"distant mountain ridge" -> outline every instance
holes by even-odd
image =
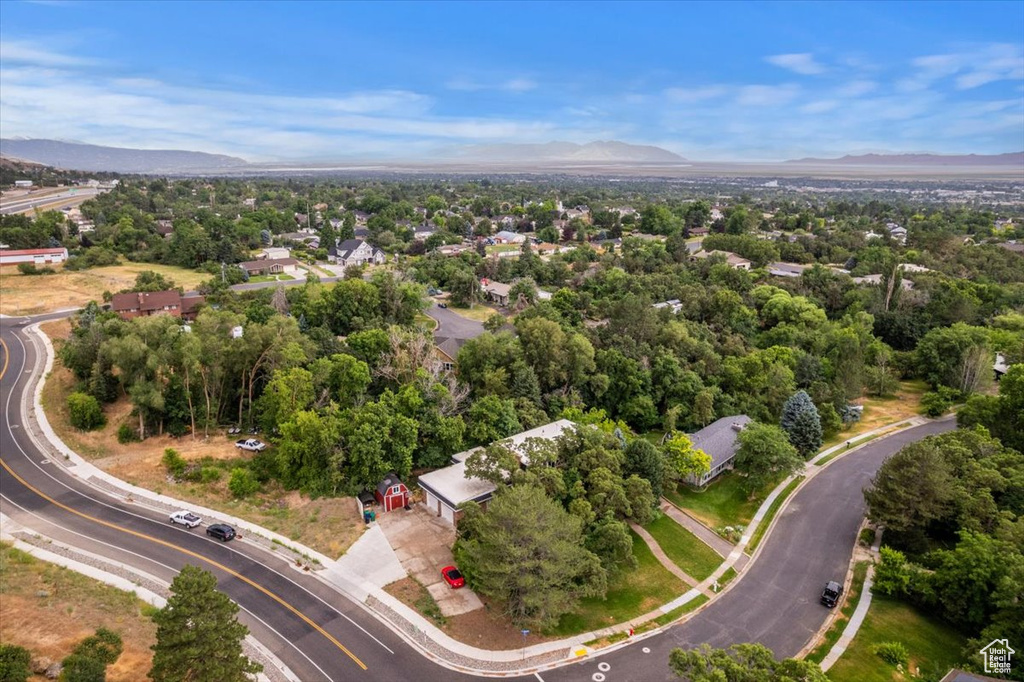
[[[147,150],[102,146],[41,139],[0,139],[0,151],[3,155],[67,170],[133,173],[195,172],[235,168],[248,165],[244,159],[223,155],[181,150]]]
[[[449,149],[443,154],[451,158],[465,161],[505,163],[511,162],[585,164],[592,163],[649,163],[662,164],[685,163],[686,159],[672,152],[659,147],[646,145],[635,145],[617,141],[598,141],[582,144],[554,141],[540,144],[510,144],[470,145]]]
[[[1024,169],[1024,151],[1020,152],[988,155],[971,154],[967,155],[910,154],[880,154],[848,155],[835,159],[807,158],[785,161],[789,164],[818,165],[873,165],[896,166],[1014,166]]]

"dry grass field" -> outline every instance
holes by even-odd
[[[208,279],[210,275],[172,266],[142,263],[124,263],[119,265],[102,267],[81,271],[69,271],[55,265],[56,274],[47,275],[23,275],[14,267],[6,266],[0,270],[0,313],[7,315],[21,315],[34,314],[81,306],[92,300],[102,301],[103,291],[115,292],[132,286],[138,273],[148,270],[164,275],[186,290],[193,289],[204,280]]]
[[[119,590],[69,570],[36,559],[8,545],[0,545],[0,608],[4,616],[0,619],[0,641],[26,647],[35,657],[46,657],[57,663],[69,655],[79,642],[100,627],[105,627],[121,634],[125,649],[116,662],[106,669],[108,682],[134,682],[145,678],[151,665],[152,653],[149,648],[155,641],[156,626],[147,615],[152,609],[133,594]],[[41,675],[31,680],[45,680]]]

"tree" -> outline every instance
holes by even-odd
[[[548,497],[541,488],[529,484],[501,489],[495,496],[484,513],[478,511],[466,514],[459,526],[459,536],[454,549],[456,558],[472,586],[481,593],[503,602],[505,612],[516,626],[541,629],[554,627],[562,615],[574,611],[583,597],[604,595],[606,590],[606,574],[598,557],[583,546],[582,522]]]
[[[816,407],[810,397],[805,391],[801,390],[791,396],[784,405],[779,425],[785,430],[790,441],[800,454],[805,458],[817,452],[822,443],[822,429],[820,416]]]
[[[752,494],[756,491],[793,473],[801,466],[803,462],[798,452],[790,443],[784,431],[776,426],[754,422],[747,425],[738,435],[739,446],[735,460],[736,470],[744,475],[744,488]]]
[[[685,433],[676,432],[664,443],[663,448],[665,455],[665,460],[672,477],[680,480],[690,477],[698,478],[709,471],[711,467],[711,457],[701,450],[693,447],[691,440]]]
[[[290,488],[297,488],[316,493],[334,493],[340,480],[339,464],[340,458],[338,441],[340,430],[338,417],[331,412],[322,416],[313,411],[297,411],[290,420],[280,425],[282,436],[276,459],[282,483]]]
[[[733,644],[728,650],[714,649],[707,644],[691,650],[673,649],[670,655],[669,666],[675,674],[692,682],[827,682],[827,678],[815,662],[792,659],[776,660],[772,651],[763,644]]]
[[[106,420],[99,402],[91,395],[75,392],[68,395],[67,402],[69,413],[69,418],[72,425],[81,430],[88,431],[104,426]]]
[[[992,362],[988,330],[981,327],[975,327],[959,322],[949,327],[940,327],[930,330],[918,343],[915,353],[919,370],[924,379],[935,388],[945,386],[968,394],[984,388],[990,380]]]
[[[155,682],[249,682],[263,667],[244,656],[241,644],[249,630],[237,620],[238,605],[216,589],[217,581],[212,574],[197,567],[189,565],[184,567],[170,586],[171,595],[165,606],[153,616],[157,628],[153,662],[149,675]]]
[[[625,451],[624,473],[637,475],[649,482],[656,499],[660,499],[663,491],[666,464],[664,456],[660,450],[644,438],[636,438],[628,442]]]
[[[32,673],[30,668],[31,658],[31,653],[23,647],[8,643],[0,643],[0,679],[4,682],[25,682]]]
[[[502,399],[490,394],[473,403],[468,412],[469,425],[466,431],[466,440],[479,445],[485,445],[515,434],[521,431],[521,426],[515,408],[515,403],[510,399]]]
[[[892,457],[884,462],[864,495],[868,506],[868,519],[898,533],[922,532],[929,523],[946,515],[950,510],[958,491],[950,468],[934,439],[926,439],[905,447]]]

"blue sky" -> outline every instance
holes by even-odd
[[[231,154],[252,160],[425,157],[435,150],[469,143],[615,140],[660,146],[697,160],[768,160],[877,151],[996,153],[1024,150],[1024,2],[618,3],[128,3],[4,0],[0,5],[0,131],[2,135],[62,139],[117,146],[188,149]]]

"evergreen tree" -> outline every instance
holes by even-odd
[[[801,390],[791,396],[786,402],[783,407],[780,425],[786,432],[790,442],[805,459],[815,453],[822,446],[823,434],[819,412],[810,397],[805,391]]]
[[[216,589],[216,578],[210,573],[194,566],[185,566],[170,586],[171,596],[165,607],[156,613],[153,618],[157,625],[156,644],[151,647],[154,651],[153,666],[149,674],[154,682],[178,682],[182,680],[193,682],[248,682],[254,674],[262,671],[262,666],[243,656],[242,642],[249,630],[237,621],[238,605]]]

